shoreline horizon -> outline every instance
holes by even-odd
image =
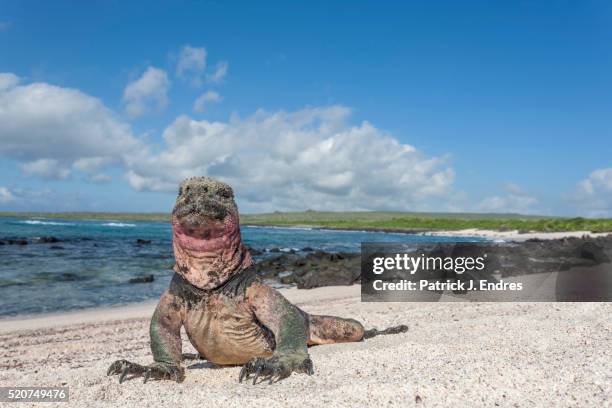
[[[291,230],[330,231],[363,232],[357,236],[357,241],[349,248],[337,247],[333,249],[322,247],[323,252],[340,252],[359,253],[359,244],[375,238],[380,241],[406,241],[426,239],[436,243],[438,236],[440,241],[451,241],[456,240],[502,242],[517,242],[529,240],[551,240],[569,238],[599,237],[609,235],[608,233],[593,233],[589,231],[545,232],[533,232],[527,233],[518,230],[498,231],[473,228],[458,230],[403,230],[375,227],[344,227],[300,225],[272,225],[253,223],[244,224],[245,230],[261,228],[269,230],[261,232],[249,232],[244,234],[257,236],[265,232],[267,234],[272,233],[270,229],[278,229],[286,231],[272,234],[280,234],[275,240],[290,238],[302,234]],[[1,313],[0,320],[4,321],[28,319],[35,318],[42,315],[48,318],[56,314],[69,313],[74,313],[88,309],[109,308],[115,309],[124,306],[135,305],[155,299],[155,296],[146,295],[133,297],[130,293],[128,297],[116,294],[101,302],[85,300],[76,296],[68,302],[60,302],[54,307],[38,307],[34,306],[24,307],[11,307],[10,305],[20,304],[18,300],[8,303],[9,307]],[[159,269],[152,269],[142,270],[134,269],[131,274],[122,277],[124,283],[135,279],[140,279],[148,273],[157,273],[157,277],[162,284],[168,276]],[[30,229],[29,233],[43,235],[49,240],[44,242],[61,242],[64,229],[40,229]],[[149,228],[159,228],[157,222],[141,224],[143,228],[137,227],[130,233],[133,247],[138,238],[147,238],[146,242],[150,244],[152,237],[147,235],[140,235]],[[60,278],[54,278],[54,281],[61,280],[78,280],[76,272],[65,269],[63,265],[55,265],[55,270]],[[147,250],[147,246],[143,247],[137,245],[138,251],[145,251],[157,253],[163,249],[157,247],[152,247]],[[377,237],[368,238],[368,233],[379,233],[396,235],[385,238],[382,234]],[[333,242],[345,241],[344,234],[335,234]],[[168,265],[174,262],[170,253],[166,254]],[[155,291],[162,290],[155,278]],[[89,223],[74,222],[69,225],[88,225]],[[309,246],[307,239],[302,246],[295,246],[290,248],[300,248],[304,245]],[[18,223],[30,221],[21,217]],[[252,250],[257,251],[263,250],[255,245]],[[18,250],[15,256],[22,256],[22,251]],[[435,237],[433,238],[409,238],[408,236],[417,237]],[[33,237],[35,243],[39,242],[40,238]],[[59,239],[52,238],[57,232]],[[284,248],[278,251],[278,247],[275,252],[284,252]],[[15,258],[15,262],[21,262],[19,258]],[[54,226],[61,223],[51,222]],[[150,292],[152,287],[145,288]],[[0,237],[0,245],[4,243]],[[29,270],[36,271],[32,266]],[[18,235],[18,229],[13,232]],[[13,281],[7,281],[9,286]],[[69,289],[74,286],[64,286]],[[15,223],[11,219],[8,223]],[[76,290],[80,288],[77,283]],[[156,241],[157,246],[161,241]],[[16,284],[22,284],[20,280]],[[63,247],[58,246],[62,251]],[[53,257],[59,259],[63,257]],[[137,225],[129,224],[135,227]],[[9,240],[5,240],[10,244]],[[6,278],[9,279],[11,275]]]
[[[410,234],[430,236],[457,237],[478,237],[490,239],[503,239],[513,241],[523,241],[529,239],[553,239],[588,236],[593,237],[605,236],[612,233],[612,231],[594,231],[585,229],[579,230],[566,229],[566,230],[545,231],[534,229],[523,230],[510,228],[481,228],[477,227],[467,228],[422,228],[363,226],[340,226],[299,223],[294,224],[267,222],[247,222],[240,222],[240,227],[250,227],[317,230],[327,231],[372,232],[406,234]],[[122,213],[52,212],[48,213],[28,212],[0,212],[0,217],[12,218],[57,219],[93,221],[121,221],[163,223],[169,222],[169,215],[165,213]],[[93,216],[93,218],[76,217],[75,214],[95,214],[104,215],[101,217]],[[125,218],[124,215],[135,214],[135,218]],[[543,217],[544,219],[564,219],[560,217]],[[497,214],[483,214],[473,213],[473,215],[481,215],[492,216]],[[151,216],[151,219],[144,219],[136,216]],[[157,216],[167,217],[168,220],[154,218]],[[118,215],[118,218],[107,218],[114,214]],[[254,215],[268,215],[266,214],[244,214],[245,216]],[[461,213],[445,213],[451,216]],[[499,214],[500,220],[503,219],[504,214]],[[537,218],[537,216],[524,216],[530,218]],[[417,213],[405,213],[412,216]],[[68,215],[67,219],[61,216]],[[362,212],[366,214],[371,212]]]

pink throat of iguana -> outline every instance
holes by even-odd
[[[216,288],[224,283],[234,274],[252,265],[252,259],[246,247],[242,244],[239,223],[232,218],[220,225],[214,226],[200,226],[186,228],[173,217],[172,223],[173,235],[173,248],[176,262],[173,270],[181,275],[193,285],[201,289],[207,290]]]

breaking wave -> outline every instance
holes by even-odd
[[[106,223],[102,224],[103,226],[114,227],[136,227],[136,224],[125,223],[117,222],[108,222],[110,223]]]
[[[77,225],[75,223],[57,222],[51,221],[31,220],[26,220],[22,221],[19,221],[19,223],[31,225],[44,225],[63,226],[73,226]]]

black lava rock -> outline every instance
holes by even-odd
[[[251,255],[255,256],[262,255],[264,252],[260,250],[253,248],[249,246],[247,246],[247,249]]]
[[[148,275],[144,276],[141,276],[129,279],[129,283],[133,284],[140,283],[150,283],[154,281],[154,276],[152,275]]]
[[[610,260],[604,251],[603,247],[594,243],[595,242],[587,241],[581,246],[580,251],[580,257],[584,259],[592,260],[598,264],[601,263],[606,263],[610,262]]]
[[[39,243],[57,243],[62,241],[58,238],[53,236],[46,236],[44,237],[40,237],[38,240]]]
[[[531,240],[506,244],[489,246],[487,250],[488,257],[487,265],[490,270],[499,272],[502,277],[519,276],[529,274],[557,272],[561,271],[595,267],[600,264],[611,262],[612,256],[612,234],[605,237],[593,238],[586,237],[551,240]],[[280,254],[258,261],[254,266],[262,278],[277,280],[285,284],[292,284],[304,289],[335,285],[350,285],[360,281],[361,258],[359,253],[332,253],[304,248],[296,254],[290,253],[280,253],[280,248],[271,248],[267,252]],[[457,245],[452,250],[453,256],[468,256],[474,248]],[[440,248],[434,247],[425,251],[431,256],[451,256]],[[424,252],[425,247],[415,251],[416,255]]]
[[[360,254],[350,253],[334,254],[318,251],[304,256],[288,253],[271,258],[265,259],[257,263],[255,267],[260,275],[266,278],[279,280],[285,284],[294,284],[301,288],[311,288],[336,285],[351,285],[360,279]]]
[[[27,245],[28,243],[29,242],[25,239],[8,239],[7,242],[10,245]]]

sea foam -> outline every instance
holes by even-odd
[[[106,223],[102,224],[103,226],[116,227],[136,227],[136,225],[135,224],[116,222],[108,222],[110,223]]]
[[[19,223],[31,225],[44,225],[65,226],[72,226],[77,225],[73,223],[59,222],[48,221],[34,220],[25,220],[23,221],[19,221]]]

